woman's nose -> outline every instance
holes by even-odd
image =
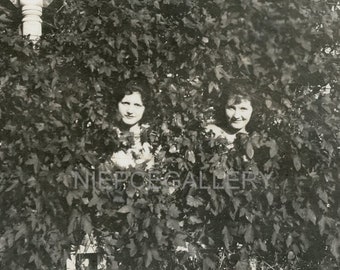
[[[132,107],[128,106],[126,111],[128,115],[129,114],[133,114],[133,110]]]
[[[235,110],[234,117],[235,118],[239,118],[241,115],[239,110]]]

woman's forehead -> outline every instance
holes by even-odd
[[[122,100],[123,101],[130,101],[134,102],[143,103],[142,100],[142,98],[141,93],[136,91],[137,92],[128,93],[130,94],[125,94],[125,95]]]
[[[229,98],[226,103],[227,106],[234,105],[240,105],[251,106],[251,102],[249,98],[240,96],[236,96]]]

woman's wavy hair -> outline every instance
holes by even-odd
[[[215,110],[215,116],[216,124],[221,127],[225,127],[227,121],[225,109],[226,105],[228,101],[232,101],[232,104],[238,104],[242,102],[242,100],[249,100],[253,108],[252,116],[246,128],[248,132],[254,131],[254,116],[257,115],[257,97],[256,99],[254,84],[247,80],[243,79],[235,79],[226,84],[222,85],[221,93],[216,101]]]

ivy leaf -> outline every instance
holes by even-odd
[[[137,245],[136,247],[135,243],[133,239],[130,239],[130,243],[126,245],[128,246],[127,247],[131,250],[129,251],[130,257],[134,257],[136,255],[137,251]]]
[[[138,47],[138,44],[137,37],[133,32],[130,37],[130,39],[135,46]]]
[[[189,219],[192,224],[197,224],[202,223],[202,220],[199,218],[195,216],[190,216]]]
[[[202,205],[203,205],[203,203],[201,199],[193,197],[194,196],[188,195],[186,200],[188,205],[191,206],[195,207],[196,208]]]
[[[269,107],[269,110],[272,106],[272,100],[268,99],[267,100],[266,98],[265,103],[268,109]]]
[[[88,214],[86,215],[82,218],[82,227],[85,232],[89,235],[92,233],[93,228],[90,216]]]
[[[238,261],[235,267],[235,270],[248,270],[249,268],[248,262],[242,261]]]
[[[274,199],[273,195],[269,190],[266,195],[267,200],[269,205],[271,206],[273,203],[273,199]]]
[[[124,214],[132,212],[131,206],[127,205],[126,205],[122,207],[118,210],[118,213],[123,213]]]
[[[215,262],[208,257],[205,257],[203,260],[203,270],[205,270],[216,269],[216,265]]]
[[[340,239],[338,238],[334,238],[331,244],[331,251],[333,255],[337,260],[338,261],[340,261]]]
[[[186,154],[187,154],[187,160],[192,163],[194,164],[196,161],[194,152],[192,150],[188,150]]]
[[[263,241],[261,240],[263,239],[259,239],[259,241],[260,247],[262,251],[267,252],[268,250],[267,251],[267,246],[265,242]]]
[[[171,204],[170,208],[169,209],[169,215],[174,218],[178,218],[180,213],[180,212],[175,204]]]
[[[158,250],[154,249],[152,249],[152,253],[153,257],[155,260],[162,261],[162,259],[159,254]]]
[[[232,238],[228,230],[227,226],[224,226],[223,230],[222,231],[224,243],[226,249],[229,250],[231,242],[232,242]]]
[[[223,65],[217,65],[214,70],[215,71],[215,75],[218,80],[223,79],[221,78],[226,77],[228,78],[227,74],[226,73],[223,68]]]
[[[246,231],[244,235],[244,238],[247,243],[252,243],[254,240],[254,232],[253,228],[251,224],[248,224]]]
[[[72,205],[72,201],[74,197],[73,194],[74,193],[70,191],[70,193],[69,191],[66,197],[67,202],[70,207]]]
[[[290,247],[293,241],[293,238],[291,234],[289,234],[286,240],[286,246],[289,247]]]
[[[14,240],[16,241],[21,238],[21,237],[27,233],[27,229],[25,224],[21,224],[19,227],[19,229],[15,236]]]
[[[149,249],[148,249],[146,254],[145,267],[149,267],[152,261],[152,251]]]
[[[16,187],[17,187],[20,182],[18,180],[14,180],[12,184],[10,184],[12,185],[8,187],[5,191],[6,192],[8,192],[12,190]]]
[[[319,221],[318,224],[321,236],[322,235],[323,235],[325,231],[326,223],[325,216],[323,215]]]
[[[167,227],[174,230],[179,231],[180,231],[180,225],[178,220],[170,219],[169,218],[166,222]]]
[[[296,170],[297,171],[299,171],[301,168],[301,161],[299,156],[298,155],[294,155],[293,158],[293,163]]]
[[[155,229],[155,235],[158,243],[161,244],[163,241],[163,231],[161,227],[160,226],[156,226]]]
[[[158,1],[156,1],[158,0],[154,1],[154,6],[156,9],[160,9],[160,6]]]
[[[307,211],[307,217],[314,225],[316,224],[316,220],[317,220],[316,216],[312,209],[308,208]]]
[[[248,157],[248,158],[252,159],[254,155],[254,150],[252,145],[250,141],[249,140],[246,144],[246,153]]]
[[[274,140],[271,144],[271,145],[269,153],[271,158],[272,158],[277,155],[278,151],[278,147],[275,141]]]

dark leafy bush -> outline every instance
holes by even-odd
[[[339,12],[326,1],[267,1],[171,0],[56,1],[44,11],[44,35],[35,47],[17,33],[18,20],[17,11],[9,5],[1,6],[0,21],[1,32],[0,95],[1,184],[0,193],[1,269],[63,269],[72,246],[80,243],[85,233],[94,233],[111,269],[246,269],[253,258],[266,269],[336,269],[340,259],[339,210],[339,80]],[[108,181],[104,187],[79,185],[74,187],[74,171],[83,177],[87,172],[95,174],[95,169],[118,143],[113,133],[115,94],[123,82],[138,76],[147,80],[151,90],[153,115],[148,120],[151,126],[148,140],[156,146],[162,145],[155,170],[162,181],[153,181],[159,189],[135,189],[131,186],[115,190]],[[237,77],[253,82],[252,96],[256,97],[254,123],[250,135],[239,139],[234,151],[225,150],[223,141],[207,141],[203,126],[213,117],[212,105],[218,103],[220,94]],[[231,171],[251,171],[257,178],[236,190],[228,186],[218,189],[213,187],[212,177]],[[174,188],[164,182],[164,177],[169,170],[176,171],[183,188]],[[205,189],[182,184],[199,180],[200,171]],[[144,176],[141,183],[147,183],[152,176]],[[180,251],[177,247],[186,245],[189,251]]]

